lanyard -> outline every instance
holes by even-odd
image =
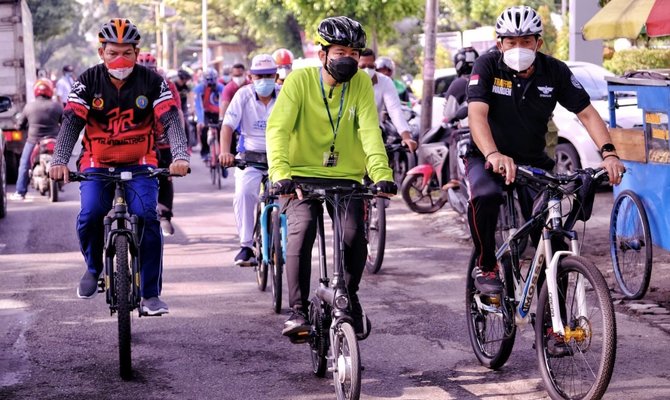
[[[333,133],[333,139],[332,143],[330,147],[330,152],[333,153],[335,148],[335,142],[338,131],[341,118],[342,114],[345,92],[347,84],[344,82],[341,94],[339,110],[336,122],[334,125],[333,121],[326,98],[323,81],[323,77],[319,69],[320,83],[321,91],[324,104],[327,111]]]

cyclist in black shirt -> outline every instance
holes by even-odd
[[[478,266],[473,272],[477,289],[484,293],[497,293],[503,288],[497,273],[494,238],[499,208],[502,198],[502,185],[514,182],[517,163],[551,170],[555,162],[545,154],[545,136],[549,119],[557,102],[576,114],[601,152],[603,159],[602,166],[607,170],[612,184],[620,184],[624,168],[617,155],[604,122],[591,104],[589,96],[565,63],[537,51],[542,47],[542,22],[535,10],[526,6],[513,6],[503,11],[496,21],[499,52],[490,52],[479,57],[475,63],[468,85],[468,106],[469,124],[475,145],[466,160],[466,174],[471,188],[469,213],[469,220]],[[524,215],[528,217],[531,205],[527,197],[522,205]]]

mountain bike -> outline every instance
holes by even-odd
[[[333,274],[332,281],[328,278],[323,213],[319,213],[316,223],[319,257],[319,269],[320,273],[319,284],[310,302],[308,314],[312,329],[307,337],[298,338],[295,342],[305,341],[309,343],[311,356],[313,373],[319,377],[324,377],[327,369],[332,372],[337,399],[356,399],[360,398],[361,382],[361,363],[358,342],[353,326],[349,295],[344,278],[344,234],[340,219],[341,214],[346,211],[349,200],[371,198],[374,193],[365,185],[322,181],[318,183],[309,183],[299,182],[296,192],[301,191],[303,196],[319,200],[331,205],[333,209]]]
[[[535,331],[535,347],[543,382],[552,399],[575,398],[585,399],[600,398],[605,393],[612,375],[616,350],[616,327],[614,310],[606,281],[594,263],[581,256],[577,233],[572,228],[578,219],[585,221],[590,218],[596,186],[607,179],[606,171],[588,169],[554,175],[537,168],[518,166],[516,183],[531,185],[541,192],[543,196],[531,218],[517,229],[512,228],[506,240],[496,252],[504,288],[500,294],[486,295],[477,291],[471,274],[475,264],[475,253],[471,259],[466,280],[466,295],[467,325],[471,344],[476,356],[482,365],[492,369],[500,368],[507,360],[514,344],[516,329],[532,324]],[[542,234],[536,247],[536,253],[527,269],[521,265],[519,246],[521,240],[530,236],[531,231],[541,227]],[[569,239],[570,250],[553,251],[551,239]],[[539,291],[538,303],[535,314],[530,311],[535,291]],[[570,212],[565,217],[562,210],[562,203],[571,202]],[[505,212],[512,214],[514,208],[507,207]]]
[[[139,219],[136,215],[130,214],[126,200],[126,183],[139,176],[154,178],[176,176],[171,174],[168,169],[153,168],[137,171],[127,171],[115,172],[113,167],[105,172],[70,172],[69,181],[101,180],[115,185],[115,193],[112,207],[103,222],[104,226],[104,245],[103,249],[104,265],[103,272],[98,283],[100,292],[106,292],[106,301],[109,306],[111,315],[117,313],[120,375],[125,380],[132,379],[131,346],[131,312],[137,308],[139,317],[148,316],[139,307],[141,299],[140,290],[141,286],[140,249],[140,242]]]
[[[210,150],[209,167],[211,180],[213,185],[217,186],[218,189],[221,189],[221,181],[224,170],[219,160],[220,149],[219,142],[219,123],[208,123],[207,143],[208,143]]]

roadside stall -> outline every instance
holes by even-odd
[[[624,77],[608,78],[610,118],[610,131],[614,145],[627,170],[620,185],[614,188],[615,199],[610,222],[610,248],[616,280],[624,295],[630,299],[641,299],[647,291],[651,274],[653,245],[670,251],[670,170],[670,145],[668,129],[668,118],[670,114],[670,83],[669,70],[630,72]],[[644,33],[649,37],[670,36],[670,0],[612,0],[587,22],[581,31],[585,40],[626,38],[635,39]],[[632,93],[637,96],[637,106],[643,115],[643,129],[616,129],[617,96]]]

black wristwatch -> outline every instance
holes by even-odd
[[[615,146],[611,143],[606,143],[600,148],[600,152],[601,154],[607,152],[615,152],[616,150]]]

